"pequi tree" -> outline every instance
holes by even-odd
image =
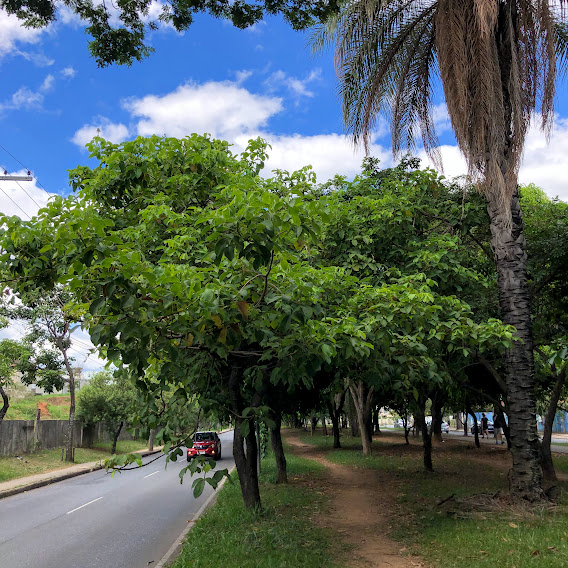
[[[344,276],[342,268],[313,266],[306,260],[324,214],[322,204],[292,192],[276,178],[266,180],[257,175],[263,166],[265,145],[254,140],[242,156],[232,156],[226,143],[195,135],[182,140],[153,137],[115,145],[98,138],[89,148],[100,164],[96,168],[80,167],[70,173],[76,194],[66,199],[55,199],[30,222],[4,217],[2,263],[22,291],[33,290],[50,277],[54,286],[65,285],[78,301],[92,340],[117,367],[127,367],[151,407],[155,392],[174,389],[172,398],[183,401],[195,396],[205,408],[231,412],[235,425],[233,450],[246,507],[260,507],[253,420],[269,415],[262,389],[282,383],[290,390],[303,381],[307,386],[323,361],[330,360],[341,344],[349,344],[352,356],[365,356],[371,348],[357,319],[335,317],[338,309],[352,293],[356,278]],[[173,459],[180,455],[183,436],[167,418],[161,434]],[[218,471],[210,480],[213,485],[221,479]],[[199,478],[195,487],[202,488],[204,481]]]
[[[452,2],[448,0],[397,2],[370,2],[366,0],[344,3],[338,16],[331,18],[315,39],[315,45],[335,42],[337,66],[346,125],[356,139],[367,143],[377,117],[384,112],[391,116],[393,151],[413,145],[418,134],[422,136],[426,150],[439,162],[432,109],[436,74],[440,76],[453,131],[477,186],[486,198],[491,230],[491,243],[496,267],[501,317],[504,323],[516,327],[518,340],[506,354],[505,361],[513,461],[511,480],[511,496],[534,501],[544,498],[535,415],[535,385],[529,287],[527,282],[526,249],[517,188],[518,171],[529,122],[540,108],[543,127],[550,129],[554,117],[553,106],[557,66],[565,65],[568,32],[564,2],[516,0]]]

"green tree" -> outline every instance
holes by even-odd
[[[14,375],[19,374],[22,382],[27,385],[34,383],[49,392],[62,388],[63,384],[62,362],[58,353],[45,347],[41,342],[37,342],[33,336],[29,334],[20,340],[8,339],[0,339],[0,396],[2,400],[2,406],[0,410],[0,426],[9,408],[9,399],[7,388],[13,385]],[[9,319],[0,316],[0,329],[8,325]]]
[[[0,310],[3,315],[14,321],[21,321],[26,324],[27,330],[24,341],[34,346],[33,351],[36,355],[34,359],[27,359],[27,364],[22,370],[24,374],[24,381],[28,383],[34,382],[39,370],[43,375],[43,383],[48,386],[48,390],[61,389],[66,383],[70,396],[70,406],[66,440],[65,461],[73,462],[75,406],[75,370],[72,365],[73,359],[69,353],[72,333],[78,327],[77,320],[80,319],[70,302],[71,295],[60,286],[53,287],[49,290],[45,290],[46,275],[43,274],[33,289],[25,286],[21,288],[16,287],[18,298],[10,292],[4,295],[0,303]],[[43,348],[46,344],[51,346],[50,349]],[[14,258],[14,262],[20,262]]]
[[[511,490],[513,496],[533,501],[543,498],[535,417],[534,371],[529,293],[527,282],[525,242],[517,191],[517,174],[529,122],[539,104],[544,125],[550,127],[552,122],[556,67],[565,63],[567,31],[564,12],[556,9],[553,3],[518,0],[453,2],[446,0],[427,2],[417,0],[402,4],[395,2],[348,2],[316,39],[316,44],[334,41],[345,123],[357,140],[367,141],[377,117],[382,111],[391,114],[393,151],[413,144],[417,134],[421,133],[426,149],[437,160],[437,143],[432,112],[435,73],[439,70],[451,122],[458,144],[468,163],[470,173],[478,180],[478,187],[487,199],[494,256],[497,269],[501,317],[505,323],[516,327],[518,339],[506,356],[506,374],[513,459]]]
[[[113,374],[107,371],[103,371],[94,374],[89,381],[79,392],[77,399],[77,418],[81,420],[86,424],[95,424],[102,421],[112,437],[112,446],[111,453],[116,454],[116,447],[119,436],[124,425],[132,421],[133,406],[137,396],[136,390],[132,382],[125,376],[120,377],[117,373]]]

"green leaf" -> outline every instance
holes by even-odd
[[[192,486],[194,499],[200,497],[203,492],[205,485],[205,478],[201,477],[194,480]]]
[[[248,420],[247,420],[242,423],[240,429],[241,431],[241,435],[245,438],[249,435],[250,431],[250,424]]]

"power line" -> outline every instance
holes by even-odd
[[[1,144],[0,145],[0,149],[4,150],[4,151],[23,167],[25,170],[31,173],[31,170],[26,166],[11,153]],[[37,183],[40,188],[50,197],[53,195],[49,193],[41,183],[38,178],[34,175],[33,176],[33,177]]]
[[[18,204],[18,203],[11,198],[0,186],[0,191],[5,194],[8,199],[9,199],[29,218],[27,219],[31,219],[30,215],[23,209]]]

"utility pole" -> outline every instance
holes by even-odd
[[[34,179],[33,178],[28,171],[28,175],[22,176],[14,176],[8,175],[6,170],[4,170],[4,174],[0,176],[0,181],[31,181]]]

